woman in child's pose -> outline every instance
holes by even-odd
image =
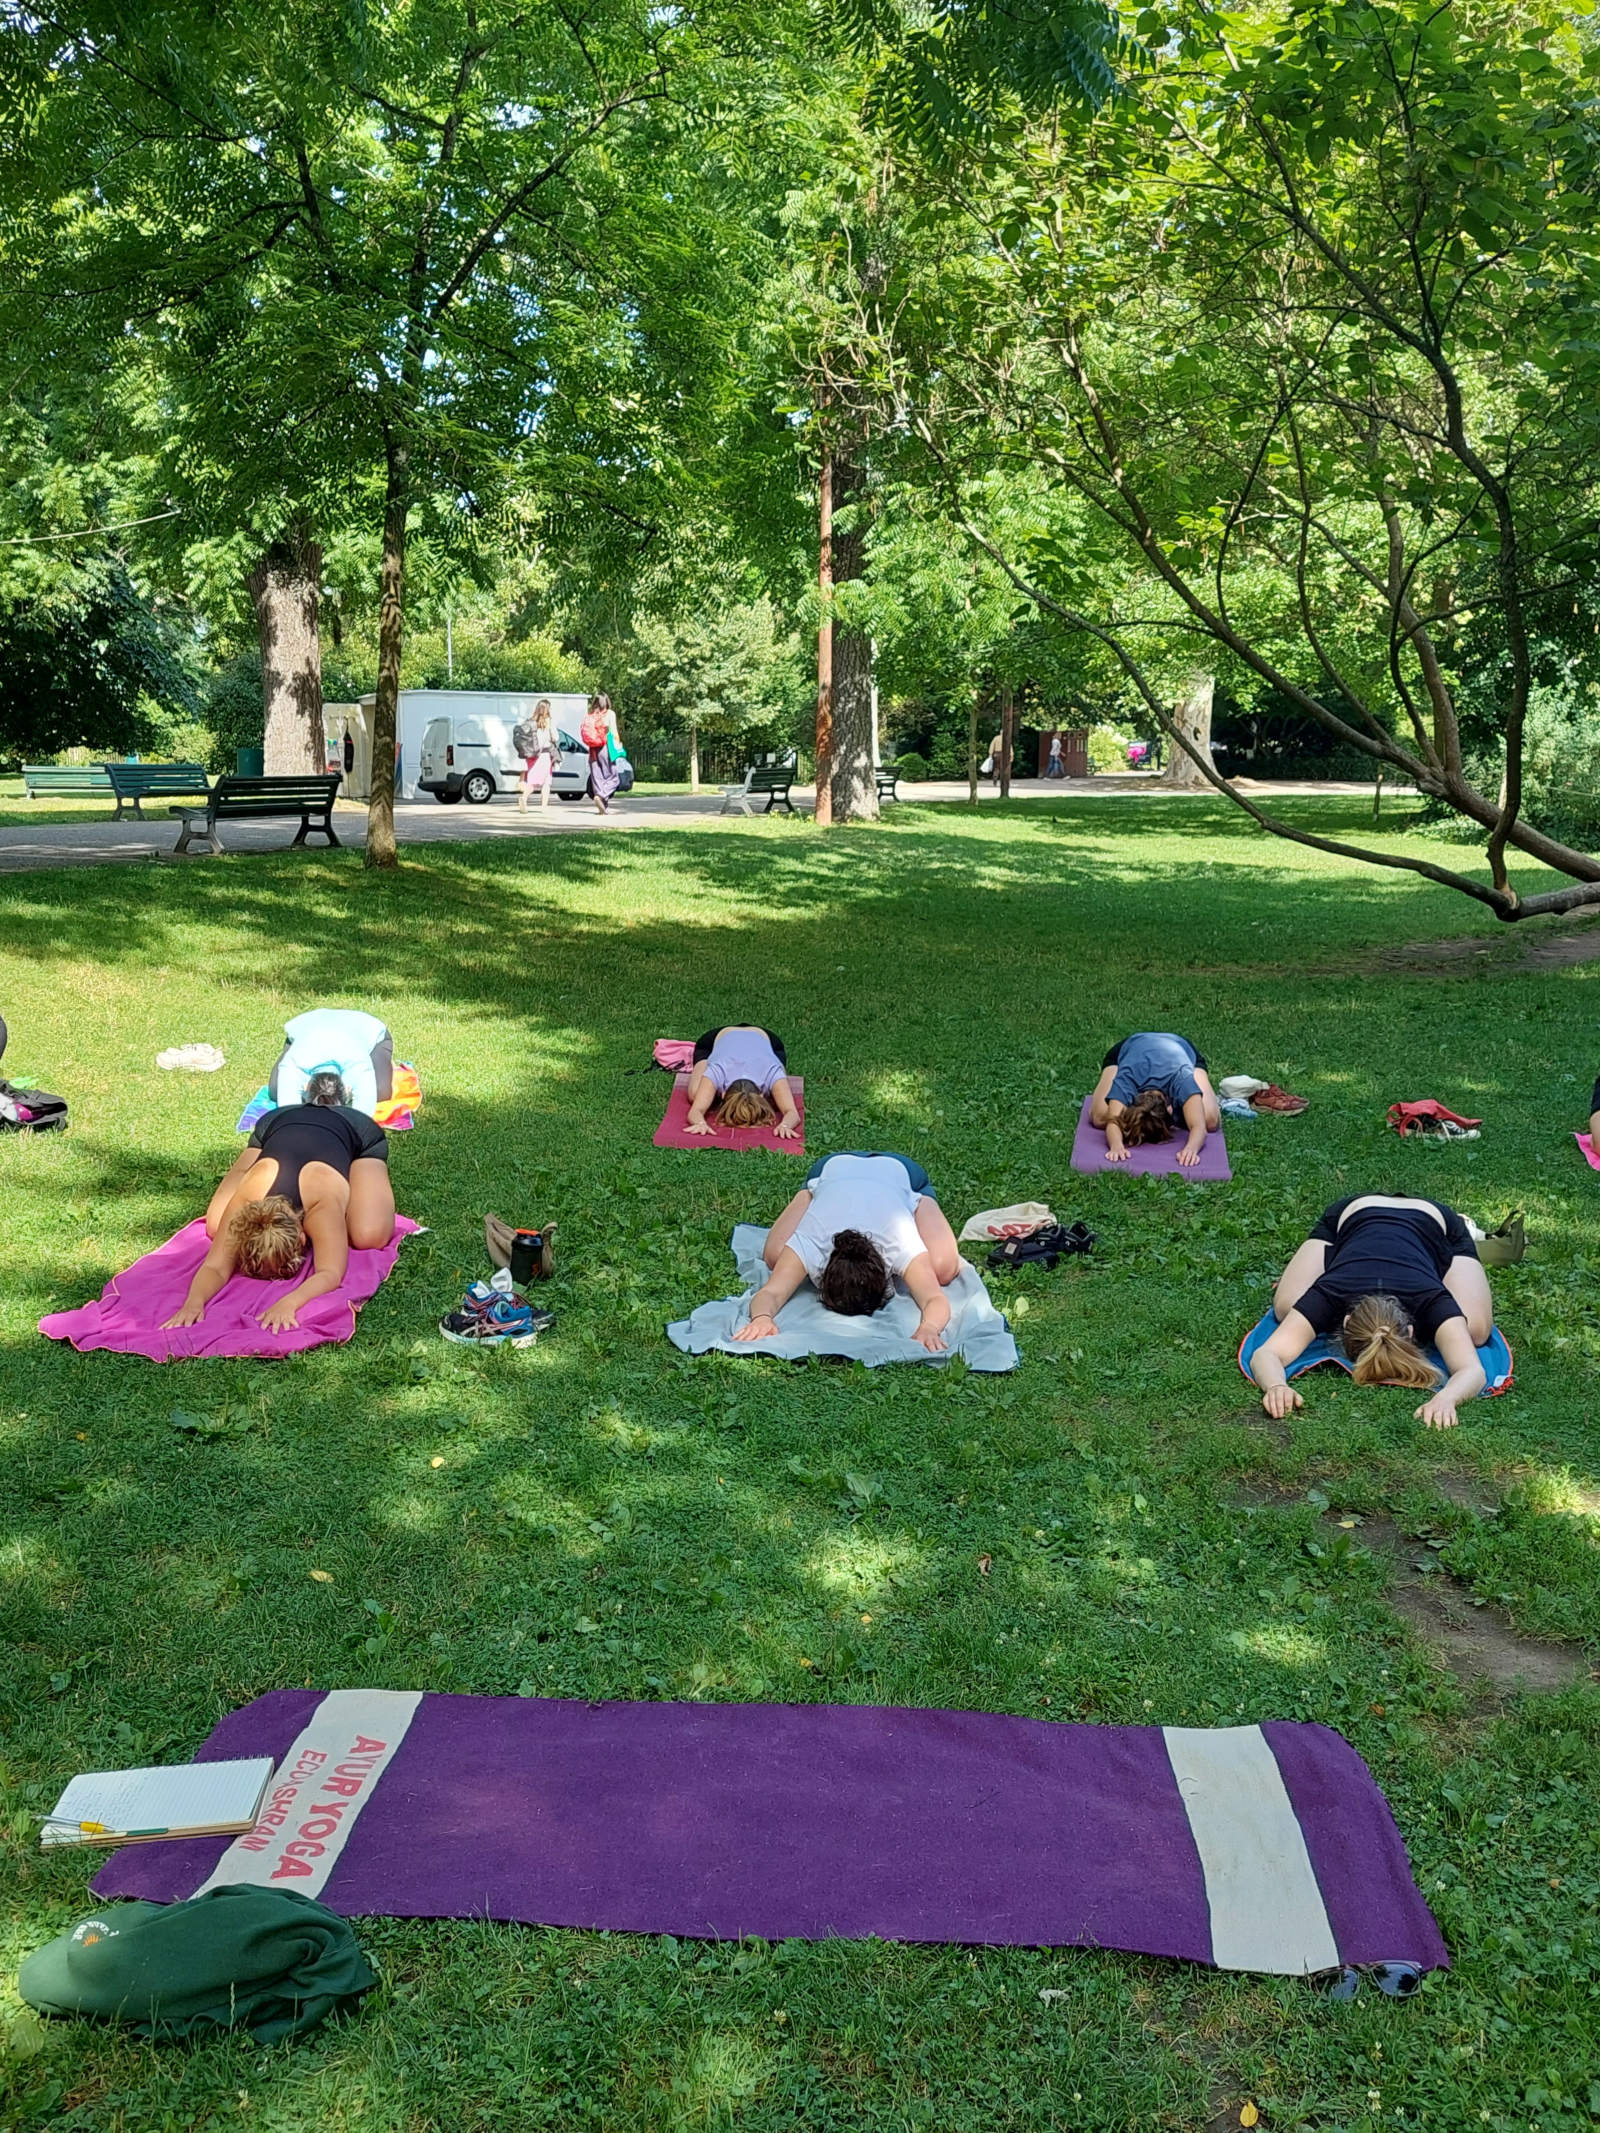
[[[1489,1284],[1464,1217],[1446,1205],[1422,1198],[1357,1195],[1329,1206],[1280,1278],[1273,1302],[1279,1325],[1251,1360],[1267,1414],[1279,1419],[1304,1402],[1286,1381],[1286,1369],[1315,1339],[1338,1330],[1358,1384],[1397,1384],[1430,1394],[1415,1415],[1433,1429],[1456,1426],[1458,1405],[1482,1391],[1486,1376],[1475,1352],[1493,1332],[1493,1310]],[[1434,1344],[1450,1370],[1443,1384],[1418,1343]]]
[[[922,1313],[912,1337],[933,1354],[946,1349],[942,1335],[952,1313],[944,1289],[958,1277],[962,1264],[957,1239],[929,1187],[928,1173],[910,1159],[891,1154],[853,1152],[820,1159],[769,1233],[763,1250],[769,1278],[749,1300],[749,1323],[733,1336],[740,1342],[773,1337],[778,1312],[808,1277],[827,1309],[849,1316],[871,1316],[889,1300],[894,1275],[901,1279]]]
[[[1203,1057],[1187,1039],[1171,1033],[1138,1033],[1122,1040],[1105,1054],[1102,1073],[1090,1100],[1090,1122],[1106,1131],[1109,1162],[1125,1161],[1132,1147],[1170,1140],[1180,1121],[1187,1129],[1187,1139],[1176,1160],[1185,1169],[1197,1163],[1209,1131],[1220,1128],[1220,1107]]]
[[[689,1110],[685,1131],[698,1135],[711,1134],[717,1127],[744,1128],[769,1126],[782,1139],[794,1138],[799,1126],[799,1112],[786,1074],[786,1054],[782,1040],[758,1025],[731,1025],[705,1033],[695,1044],[689,1087]]]
[[[349,1249],[382,1249],[393,1237],[395,1206],[387,1165],[388,1138],[371,1118],[348,1107],[346,1089],[336,1074],[314,1075],[305,1102],[268,1111],[212,1196],[205,1218],[211,1245],[178,1312],[165,1323],[169,1329],[194,1325],[235,1271],[266,1281],[282,1281],[302,1269],[309,1246],[312,1268],[293,1290],[262,1312],[260,1322],[272,1331],[294,1329],[303,1305],[338,1288],[346,1273]]]

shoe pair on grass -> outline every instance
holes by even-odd
[[[555,1313],[532,1307],[501,1275],[492,1283],[474,1282],[465,1293],[461,1306],[439,1321],[442,1337],[457,1343],[479,1346],[511,1345],[518,1348],[533,1345],[541,1332],[553,1325]]]

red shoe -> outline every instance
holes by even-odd
[[[1286,1115],[1298,1115],[1309,1107],[1309,1100],[1292,1094],[1275,1084],[1270,1084],[1264,1089],[1256,1092],[1248,1099],[1254,1109]]]

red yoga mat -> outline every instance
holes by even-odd
[[[786,1077],[801,1116],[796,1138],[783,1140],[769,1127],[729,1129],[714,1125],[710,1135],[689,1134],[685,1129],[689,1111],[688,1072],[676,1075],[664,1117],[653,1138],[656,1146],[694,1150],[716,1148],[734,1150],[764,1148],[791,1155],[805,1155],[805,1110],[802,1078],[792,1074]]]

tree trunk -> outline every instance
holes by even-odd
[[[1200,753],[1207,765],[1211,765],[1211,726],[1215,678],[1210,673],[1193,676],[1173,713],[1173,725]],[[1204,787],[1207,782],[1198,766],[1182,748],[1174,742],[1170,746],[1168,766],[1163,781],[1167,786],[1188,789]]]
[[[872,761],[872,645],[868,635],[839,623],[834,624],[831,790],[831,820],[874,821],[880,813]],[[835,586],[857,582],[864,576],[866,539],[862,508],[856,509],[846,530],[834,532],[832,543],[832,580]],[[866,482],[864,465],[856,458],[839,455],[834,462],[831,499],[834,508],[864,501]]]
[[[1015,701],[1013,689],[1009,683],[1003,686],[1001,698],[1001,730],[1002,742],[999,762],[997,766],[999,794],[1003,800],[1009,798],[1012,764],[1015,742]]]
[[[974,688],[969,707],[967,762],[969,793],[969,805],[976,807],[978,799],[979,761],[979,714],[978,691]]]
[[[697,722],[691,719],[689,723],[689,780],[691,792],[696,794],[700,788],[700,767]]]
[[[818,685],[814,756],[815,797],[814,820],[818,826],[828,826],[832,819],[833,634],[832,602],[833,562],[832,502],[833,464],[831,454],[824,452],[819,485],[819,580],[820,612],[817,667]]]
[[[373,726],[371,783],[365,865],[376,868],[392,868],[398,863],[394,827],[396,729],[403,632],[404,573],[409,490],[409,448],[391,434],[386,437],[387,470],[380,583],[379,658]]]
[[[832,760],[832,816],[835,821],[876,821],[880,813],[872,757],[872,645],[866,634],[846,627],[837,632],[835,647],[833,756]]]
[[[293,530],[282,540],[272,543],[245,577],[257,619],[264,693],[264,771],[270,776],[326,771],[326,743],[323,731],[319,615],[322,548],[299,532]]]

